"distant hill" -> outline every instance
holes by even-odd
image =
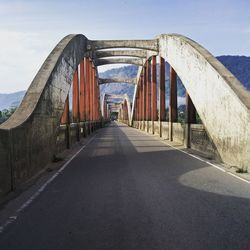
[[[230,56],[226,55],[228,56],[218,56],[217,58],[228,70],[232,72],[243,85],[250,91],[250,57],[242,56]]]
[[[250,57],[242,56],[220,56],[216,58],[225,66],[225,67],[231,71],[246,88],[246,89],[250,91]],[[100,73],[100,77],[104,78],[121,77],[137,77],[137,71],[138,67],[133,65],[129,66],[118,68],[108,70],[102,73]],[[126,92],[129,96],[132,101],[134,90],[134,86],[127,84],[111,83],[113,84],[109,84],[101,86],[101,93],[105,92],[110,93],[122,94]],[[182,83],[179,77],[177,81],[178,89],[178,97],[185,97],[185,88]],[[166,82],[166,96],[170,95],[169,94],[169,65],[170,64],[166,63],[165,72],[166,78],[165,76]],[[182,101],[183,103],[183,98]]]
[[[10,107],[15,107],[19,106],[20,103],[24,96],[26,91],[18,91],[18,92],[7,94],[0,94],[0,110],[7,109],[12,108]]]
[[[220,56],[216,58],[236,76],[250,92],[250,57],[242,56]],[[138,66],[133,65],[117,68],[111,69],[104,72],[99,73],[100,78],[124,77],[133,78],[137,76]],[[134,90],[134,86],[130,84],[122,83],[113,83],[109,84],[101,85],[100,88],[101,94],[106,93],[122,94],[127,93],[132,101]],[[0,110],[1,110],[19,105],[26,91],[19,91],[14,93],[8,94],[0,94]],[[178,96],[183,98],[179,98],[181,105],[184,101],[185,89],[179,78],[178,80]],[[168,96],[169,90],[169,66],[166,62],[166,96]]]

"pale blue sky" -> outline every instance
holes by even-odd
[[[244,0],[212,0],[208,1],[202,0],[120,0],[102,0],[98,1],[92,0],[82,1],[66,0],[56,1],[24,0],[20,1],[10,0],[0,0],[0,43],[1,47],[0,54],[0,93],[12,92],[27,88],[41,65],[49,53],[61,38],[70,33],[82,33],[90,39],[150,39],[161,33],[179,33],[189,37],[198,42],[209,50],[213,55],[245,55],[250,56],[250,1]]]

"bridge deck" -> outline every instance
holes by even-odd
[[[112,123],[109,127],[98,131],[96,138],[74,158],[61,174],[57,176],[31,204],[19,214],[15,222],[8,226],[0,235],[0,249],[245,249],[249,248],[250,198],[249,185],[218,170],[209,165],[172,148],[155,138],[124,125]]]

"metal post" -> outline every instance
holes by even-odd
[[[157,75],[156,68],[156,56],[153,56],[152,59],[152,91],[152,110],[151,114],[152,126],[152,132],[154,135],[154,121],[157,121],[157,84],[156,80]]]
[[[151,119],[151,63],[148,59],[147,64],[147,93],[147,118],[146,116],[147,124],[147,132],[149,132],[149,122]]]
[[[178,116],[177,97],[177,75],[174,69],[170,66],[170,91],[169,110],[169,140],[172,141],[173,141],[173,123],[177,122],[178,120]]]
[[[73,97],[72,106],[72,117],[73,123],[77,123],[76,130],[76,138],[78,142],[80,139],[79,122],[79,82],[78,73],[78,69],[77,69],[74,74],[73,78],[72,89],[72,99]]]
[[[63,114],[61,118],[61,124],[66,125],[65,137],[66,143],[66,148],[70,148],[70,125],[69,108],[69,95],[67,95],[67,97],[65,101]]]
[[[161,57],[160,58],[160,76],[159,93],[159,100],[160,103],[159,108],[159,132],[161,138],[162,136],[162,121],[165,121],[165,59]]]
[[[83,59],[80,63],[80,121],[83,122],[84,122],[86,118],[85,115],[85,88],[86,82],[85,82],[84,65],[84,61]]]
[[[196,123],[196,110],[194,105],[188,93],[186,91],[186,129],[185,142],[185,146],[188,148],[190,148],[191,144],[190,146],[190,128],[192,123]]]
[[[147,75],[146,68],[144,65],[143,70],[143,108],[142,106],[143,110],[143,130],[145,130],[146,113],[146,101],[147,97],[146,99],[147,95],[146,96],[147,92],[146,94],[147,82]]]
[[[86,57],[84,61],[85,63],[85,69],[86,85],[86,98],[85,98],[86,120],[87,121],[89,122],[90,118],[90,107],[89,109],[90,105],[90,73],[89,75],[90,71],[89,68],[90,68],[89,66],[90,62],[89,64],[89,59],[87,58]]]

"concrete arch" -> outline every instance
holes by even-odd
[[[83,35],[68,35],[59,42],[47,58],[36,75],[27,91],[23,100],[19,107],[9,120],[4,123],[0,126],[0,156],[2,160],[0,171],[1,190],[10,190],[10,183],[8,178],[12,178],[11,173],[12,169],[15,169],[15,184],[22,182],[41,170],[52,158],[55,151],[57,131],[64,108],[64,104],[72,82],[73,75],[85,53],[87,45],[87,38]]]
[[[185,86],[199,114],[208,133],[216,147],[223,161],[231,165],[242,166],[249,166],[250,162],[250,94],[236,78],[214,57],[204,48],[192,40],[180,35],[172,34],[168,35],[159,35],[159,54],[168,61],[175,70]]]
[[[115,105],[118,105],[125,104],[125,100],[126,102],[128,113],[128,122],[130,125],[131,121],[131,103],[127,94],[114,94],[106,93],[103,95],[102,102],[102,113],[104,117],[105,115],[105,105],[112,103]],[[121,101],[117,102],[113,102],[108,101],[111,99],[121,99]]]

